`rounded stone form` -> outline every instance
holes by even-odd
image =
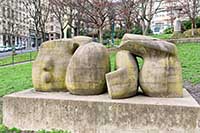
[[[67,91],[65,83],[65,76],[67,67],[72,56],[77,47],[73,42],[71,39],[57,39],[59,40],[48,41],[43,43],[40,48],[38,55],[36,59],[33,63],[32,70],[32,80],[34,88],[38,91],[46,91],[44,92],[53,91]]]
[[[109,65],[109,55],[106,48],[101,44],[93,42],[92,42],[78,48],[71,59],[71,60],[67,68],[66,79],[66,86],[70,93],[80,95],[92,95],[99,94],[104,93],[106,89],[105,74],[110,71],[109,70],[110,66]]]

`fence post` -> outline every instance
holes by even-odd
[[[32,50],[30,53],[30,62],[32,59]]]
[[[14,66],[14,56],[15,56],[12,52],[12,63]]]

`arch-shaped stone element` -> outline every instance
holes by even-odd
[[[92,42],[92,38],[87,36],[76,36],[72,38],[73,42],[74,43],[80,45],[78,46],[82,46],[91,42]]]
[[[119,51],[116,55],[116,64],[117,70],[113,72],[106,74],[106,80],[109,94],[112,99],[117,99],[130,97],[136,95],[137,91],[138,83],[138,66],[135,58],[129,51],[121,50],[123,51]]]
[[[175,45],[171,43],[158,39],[145,36],[129,34],[125,34],[120,45],[120,49],[127,50],[136,55],[140,56],[144,59],[144,63],[139,75],[139,80],[140,86],[144,93],[149,96],[162,97],[182,97],[183,92],[182,85],[182,72],[180,63],[178,59],[177,53],[177,49]]]
[[[106,48],[101,44],[93,42],[92,42],[78,48],[74,54],[69,64],[67,69],[66,80],[66,84],[68,89],[70,93],[74,94],[83,95],[92,95],[99,94],[105,92],[106,88],[105,75],[109,70],[110,69],[109,64],[109,55]]]

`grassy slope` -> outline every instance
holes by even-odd
[[[26,64],[24,64],[13,66],[0,68],[0,96],[25,89],[33,87],[32,86],[31,78],[31,74],[32,64],[30,63]],[[200,44],[186,44],[182,45],[178,45],[179,57],[182,65],[183,73],[183,79],[189,81],[193,83],[200,83]],[[110,57],[111,61],[111,70],[114,71],[115,69],[115,53],[111,53]],[[139,62],[141,68],[142,61],[140,57]]]
[[[15,63],[20,62],[28,61],[32,59],[35,59],[37,55],[37,52],[29,52],[31,53],[18,54],[14,56],[14,61]],[[10,56],[0,59],[0,65],[11,64],[12,62],[12,56]]]
[[[194,43],[188,43],[183,45],[179,45],[177,46],[178,48],[179,58],[181,62],[183,74],[183,79],[189,81],[193,83],[200,83],[200,44]]]
[[[150,36],[161,39],[170,39],[172,36],[172,34],[159,34],[157,35],[150,35]]]
[[[6,67],[0,68],[0,96],[14,92],[26,89],[32,87],[31,75],[32,63],[27,63],[29,64],[14,65],[16,66]]]

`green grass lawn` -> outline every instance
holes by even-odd
[[[14,58],[12,56],[10,56],[3,58],[0,59],[0,66],[8,64],[12,64],[13,63],[12,60],[14,59],[14,63],[22,62],[32,60],[36,58],[37,54],[37,52],[28,52],[30,53],[19,54],[15,55]]]
[[[0,68],[0,96],[4,96],[5,94],[9,94],[14,92],[26,89],[32,87],[31,72],[32,67],[32,63],[28,63],[26,64],[22,64],[8,67],[4,67]]]
[[[149,35],[152,37],[162,39],[170,39],[172,36],[172,34],[159,34],[157,35]]]
[[[24,64],[7,67],[0,67],[0,96],[14,92],[26,89],[32,87],[31,74],[32,67],[32,63],[27,63],[29,64]],[[185,81],[189,81],[195,84],[200,83],[200,44],[194,43],[190,44],[185,44],[177,45],[179,54],[179,57],[181,62],[183,73],[183,78]],[[111,70],[114,71],[115,69],[115,57],[116,53],[112,53],[110,54],[111,66]],[[140,60],[139,61],[140,69],[141,67],[143,62],[141,58],[136,58]]]
[[[178,48],[179,58],[181,62],[183,74],[181,75],[183,75],[183,79],[189,81],[193,83],[200,83],[200,44],[194,43],[186,43],[188,44],[177,45]]]

